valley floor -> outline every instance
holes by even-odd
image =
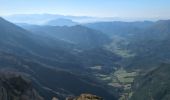
[[[108,85],[115,88],[119,88],[122,92],[120,95],[120,99],[118,100],[127,100],[131,97],[133,93],[132,90],[132,85],[136,76],[137,76],[139,72],[138,70],[136,71],[126,71],[126,69],[125,69],[121,67],[121,68],[116,69],[116,71],[112,73],[108,74],[97,74],[96,77],[100,80],[104,82]]]

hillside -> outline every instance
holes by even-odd
[[[149,67],[150,66],[155,66],[162,62],[169,63],[168,59],[170,59],[169,56],[169,49],[170,41],[169,43],[170,33],[170,21],[168,20],[163,20],[165,21],[160,21],[156,22],[150,27],[146,29],[142,32],[139,34],[134,35],[133,39],[130,40],[130,44],[128,45],[128,49],[132,50],[131,51],[136,53],[136,55],[132,61],[131,65],[128,65],[133,67],[136,66],[145,66],[145,68]]]
[[[78,95],[85,92],[96,94],[108,99],[110,98],[114,99],[114,96],[111,94],[106,90],[104,88],[101,84],[97,82],[93,79],[86,76],[74,74],[70,72],[62,70],[52,68],[48,68],[48,66],[44,66],[44,65],[34,61],[27,59],[23,59],[15,55],[8,54],[4,53],[1,53],[0,58],[0,69],[7,70],[16,70],[20,72],[25,73],[31,76],[33,81],[34,85],[36,85],[37,90],[39,90],[40,94],[46,99],[50,99],[54,96],[59,98],[61,99],[66,97],[69,95]],[[76,90],[74,89],[77,88]]]
[[[94,30],[83,26],[78,25],[69,27],[65,26],[61,27],[55,26],[35,26],[31,25],[29,26],[21,26],[24,28],[27,30],[28,30],[36,34],[42,35],[46,37],[53,37],[53,38],[61,40],[74,44],[83,48],[89,49],[90,48],[99,47],[110,42],[110,40],[108,36],[104,34],[99,31]]]
[[[169,91],[170,87],[170,80],[169,82],[170,78],[169,75],[170,69],[170,65],[168,64],[161,64],[160,67],[157,68],[150,72],[145,75],[140,76],[135,82],[134,89],[134,93],[131,99],[132,100],[169,100],[170,98],[170,92],[169,94],[170,90]]]

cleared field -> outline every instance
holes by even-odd
[[[131,85],[134,81],[134,78],[138,75],[138,71],[127,72],[124,68],[118,68],[120,69],[115,69],[117,70],[113,73],[106,75],[108,74],[98,74],[95,76],[110,86],[117,87],[117,88],[121,88],[125,91],[121,94],[121,98],[120,96],[119,100],[128,100],[128,98],[130,98],[132,96],[133,92],[131,90]]]
[[[122,68],[118,69],[114,74],[115,77],[117,77],[118,82],[122,85],[124,89],[124,93],[122,94],[120,99],[118,100],[128,100],[128,97],[129,99],[132,95],[133,94],[131,90],[131,85],[134,81],[134,78],[137,76],[138,72],[128,72]]]
[[[95,67],[90,67],[90,69],[95,70],[101,70],[102,68],[102,66],[93,66]]]
[[[103,75],[105,74],[100,74],[96,75],[99,79],[105,82],[109,85],[115,87],[124,87],[125,91],[126,90],[131,88],[131,84],[133,83],[135,76],[136,78],[137,72],[128,72],[122,68],[118,69],[116,69],[118,70],[113,73],[106,75],[107,74]]]
[[[114,74],[115,78],[116,76],[118,80],[121,84],[130,84],[134,81],[134,77],[137,75],[137,72],[128,72],[122,68],[121,68],[115,72]]]

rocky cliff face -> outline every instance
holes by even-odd
[[[40,96],[39,95],[33,87],[32,88],[31,81],[18,74],[9,72],[1,73],[0,71],[0,100],[42,100],[44,99]]]

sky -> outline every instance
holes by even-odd
[[[170,18],[170,0],[0,0],[0,16],[6,15],[19,14],[46,14],[44,13],[53,14],[70,15],[79,16],[85,16],[104,17],[128,17],[147,18]]]

